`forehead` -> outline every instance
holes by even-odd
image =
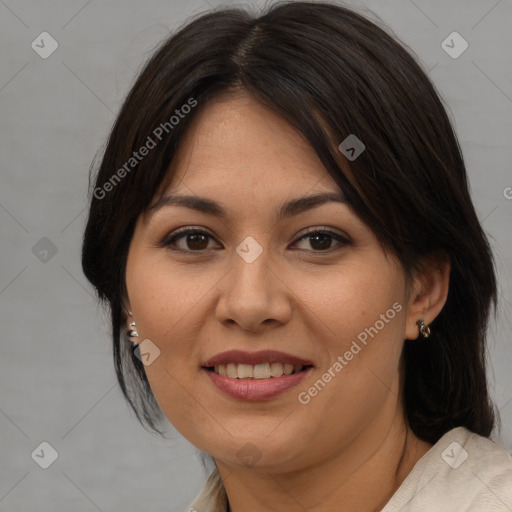
[[[321,181],[325,183],[331,180],[330,186],[324,187],[324,191],[338,190],[336,185],[323,166],[314,150],[303,136],[285,120],[243,91],[211,101],[203,107],[192,121],[181,141],[170,170],[172,177],[167,189],[178,190],[185,184],[195,186],[224,189],[235,186],[249,192],[255,192],[264,186],[269,190],[277,187],[281,190],[300,187],[305,192]]]

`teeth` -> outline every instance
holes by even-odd
[[[253,365],[243,364],[238,364],[238,377],[241,378],[254,378],[254,367]]]
[[[285,375],[291,375],[294,369],[293,365],[289,364],[285,364],[283,370]]]
[[[237,365],[231,363],[227,365],[226,370],[226,376],[230,377],[231,378],[238,378]]]
[[[265,363],[254,365],[230,363],[226,365],[218,365],[214,367],[214,373],[232,378],[247,379],[265,379],[279,377],[285,375],[289,375],[293,373],[297,373],[303,369],[302,365],[283,364],[278,362],[271,363]]]
[[[254,366],[254,378],[257,379],[264,379],[269,378],[271,377],[270,364],[268,363],[262,363],[264,364],[259,364]]]
[[[278,362],[273,362],[275,363],[271,363],[270,368],[272,378],[273,377],[279,377],[283,375],[284,373],[283,366],[282,364]]]

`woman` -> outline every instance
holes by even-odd
[[[189,23],[157,50],[134,84],[113,127],[94,185],[82,256],[84,272],[111,311],[115,367],[122,391],[140,420],[157,432],[165,416],[196,448],[214,458],[215,470],[189,509],[204,512],[259,510],[357,511],[512,510],[512,462],[509,453],[488,438],[496,424],[485,375],[485,333],[490,309],[497,299],[492,255],[470,199],[462,155],[448,118],[432,84],[411,56],[378,26],[348,9],[325,3],[277,3],[259,18],[234,8],[208,13]]]

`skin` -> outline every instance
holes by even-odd
[[[381,510],[418,460],[432,447],[417,438],[406,424],[400,399],[402,347],[405,339],[418,338],[417,320],[422,317],[429,324],[442,309],[448,292],[449,266],[433,259],[408,283],[398,259],[384,252],[375,236],[347,204],[330,202],[281,221],[275,212],[286,200],[320,192],[340,192],[308,143],[290,125],[242,91],[207,104],[190,127],[169,172],[172,179],[164,193],[201,195],[222,203],[230,215],[225,219],[177,205],[163,207],[139,218],[129,250],[126,270],[127,306],[137,324],[139,340],[150,339],[161,353],[145,370],[156,399],[169,421],[195,446],[213,456],[222,477],[232,512],[260,510],[325,511]],[[231,348],[252,351],[274,348],[312,361],[315,369],[300,385],[268,401],[252,402],[233,399],[221,393],[200,370],[202,361]],[[297,393],[308,390],[366,328],[371,326],[397,302],[403,307],[324,388],[305,405],[298,402]],[[175,242],[175,247],[190,251],[184,254],[158,244],[172,232],[184,226],[202,229],[212,236],[193,241],[185,236]],[[238,245],[250,235],[264,250],[256,260],[249,264],[235,252]],[[349,243],[304,237],[306,228],[327,228],[349,238]],[[236,453],[251,442],[260,457],[254,466],[246,466]]]

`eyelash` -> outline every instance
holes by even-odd
[[[189,234],[203,234],[215,240],[213,236],[205,230],[197,228],[182,228],[175,231],[164,238],[158,245],[162,247],[168,248],[173,251],[184,254],[189,254],[193,253],[200,254],[209,250],[210,249],[194,250],[190,250],[178,249],[172,246],[175,242]],[[328,236],[340,242],[341,246],[346,245],[350,245],[350,240],[346,237],[327,228],[323,228],[319,229],[315,228],[308,228],[307,232],[298,238],[294,243],[301,241],[306,238],[319,234]],[[324,251],[320,250],[313,250],[309,252],[320,254],[330,253],[338,249],[330,248]]]

